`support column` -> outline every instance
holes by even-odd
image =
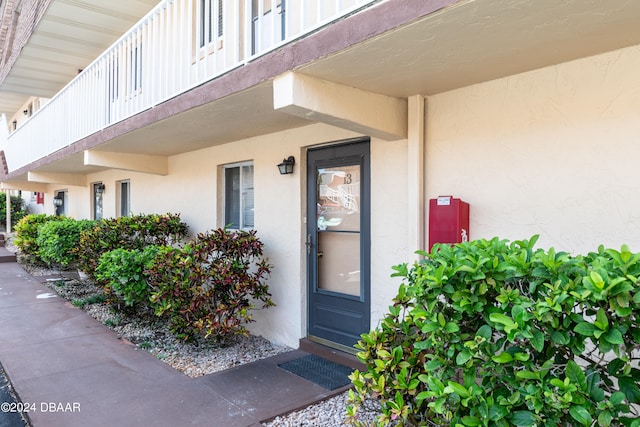
[[[407,212],[408,236],[407,240],[411,258],[415,257],[415,250],[426,250],[425,241],[425,178],[424,162],[425,148],[425,98],[421,95],[415,95],[408,98],[408,146],[407,165],[408,187],[408,208]]]
[[[12,230],[11,225],[11,205],[10,200],[11,202],[10,190],[5,190],[6,192],[6,229],[7,233],[11,233]]]

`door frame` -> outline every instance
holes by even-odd
[[[307,339],[346,352],[355,353],[356,349],[351,346],[316,335],[312,332],[314,328],[312,324],[313,296],[318,293],[317,282],[318,267],[317,258],[318,245],[317,212],[316,202],[317,196],[317,186],[315,175],[318,162],[311,165],[310,152],[322,152],[329,153],[332,149],[339,155],[320,161],[321,166],[329,167],[352,162],[358,157],[361,169],[360,208],[360,296],[356,297],[350,295],[334,293],[327,291],[319,291],[324,294],[331,294],[336,298],[360,302],[362,318],[361,328],[358,334],[370,331],[371,307],[371,216],[370,137],[359,137],[329,143],[307,149],[306,196],[305,210],[307,221],[305,228],[306,244],[306,266],[307,270],[306,291],[306,323]]]

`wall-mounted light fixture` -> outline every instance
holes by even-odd
[[[283,158],[283,162],[277,165],[280,173],[281,175],[294,173],[293,172],[294,164],[295,164],[295,160],[294,156],[289,156],[288,158],[284,159]]]
[[[58,195],[53,198],[53,203],[55,207],[59,207],[63,205],[64,201],[62,196],[61,196]]]
[[[26,109],[24,111],[23,109],[23,114],[26,115],[28,115],[29,111],[30,110]]]
[[[105,191],[105,185],[102,183],[98,183],[100,184],[96,184],[94,188],[96,194],[103,194]]]

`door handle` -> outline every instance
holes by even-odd
[[[306,245],[307,253],[309,256],[311,253],[312,249],[311,234],[308,234],[307,237],[305,244]]]

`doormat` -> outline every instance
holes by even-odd
[[[307,380],[315,383],[326,389],[333,390],[351,383],[348,377],[353,371],[353,369],[333,362],[316,355],[308,355],[278,365],[279,367],[303,378]]]

